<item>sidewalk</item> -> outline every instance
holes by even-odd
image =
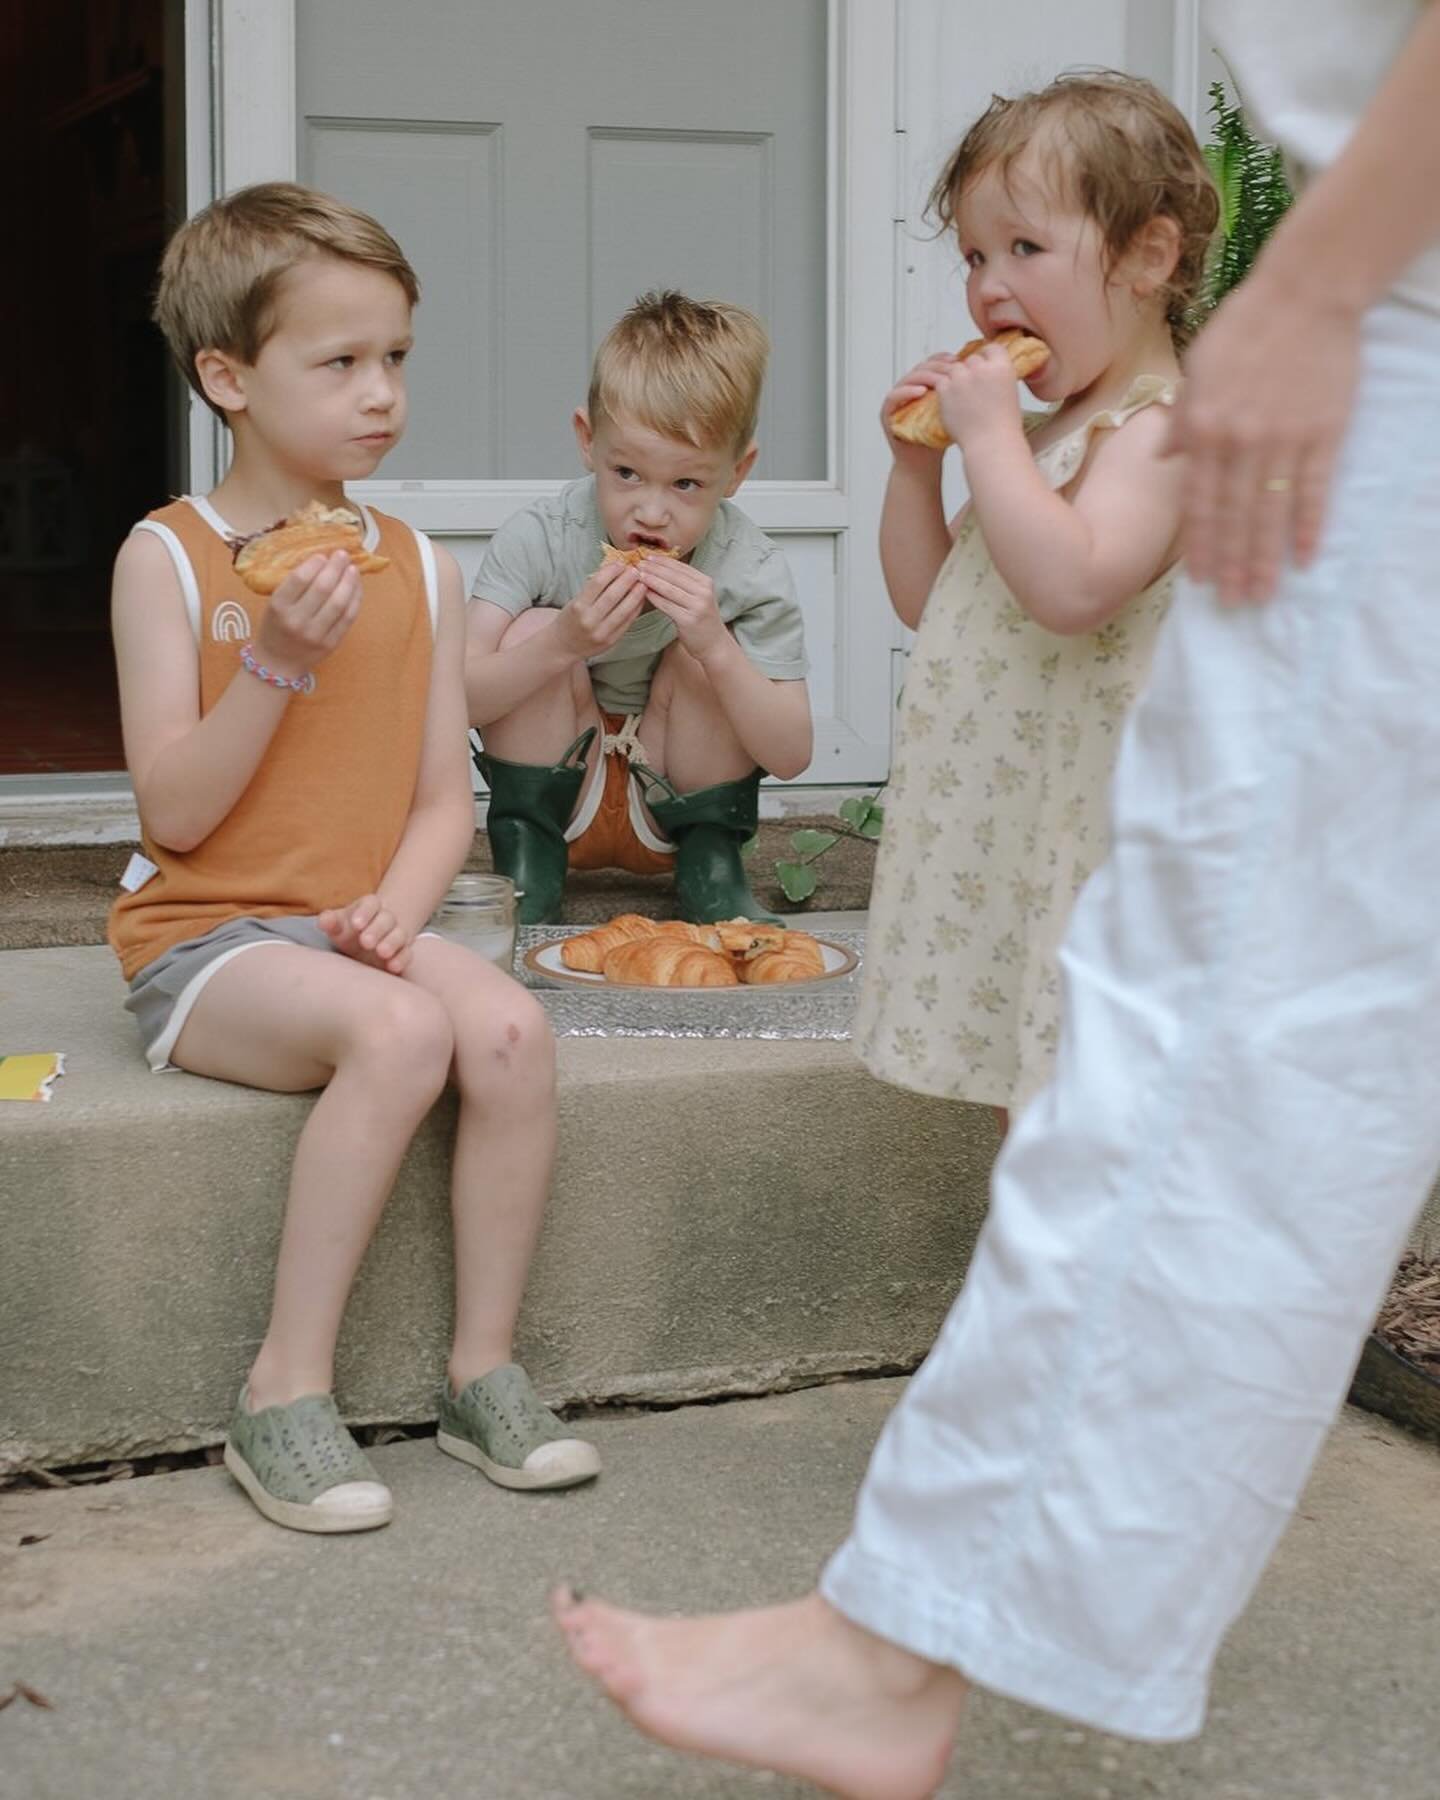
[[[697,1611],[784,1598],[802,1592],[846,1527],[855,1485],[900,1382],[872,1381],[661,1413],[601,1416],[587,1424],[607,1463],[596,1487],[546,1497],[506,1494],[420,1440],[372,1453],[398,1500],[397,1522],[378,1534],[327,1540],[283,1532],[261,1521],[220,1468],[65,1490],[0,1492],[0,1693],[23,1680],[54,1701],[50,1712],[17,1700],[0,1714],[0,1797],[12,1800],[599,1800],[802,1799],[798,1785],[677,1757],[631,1734],[571,1673],[543,1613],[546,1586],[557,1577],[631,1603]],[[1364,1413],[1345,1412],[1257,1600],[1225,1648],[1208,1735],[1193,1744],[1158,1750],[1109,1740],[983,1695],[971,1707],[944,1800],[1433,1800],[1440,1789],[1440,1454]]]

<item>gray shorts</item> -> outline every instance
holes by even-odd
[[[204,935],[179,944],[149,963],[132,981],[125,1007],[136,1017],[147,1061],[155,1073],[175,1067],[168,1058],[195,1002],[207,982],[224,965],[242,952],[267,945],[292,944],[336,954],[333,943],[319,927],[314,916],[285,916],[270,918],[243,916],[222,923]]]

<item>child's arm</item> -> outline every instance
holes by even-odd
[[[881,563],[893,609],[907,628],[917,628],[929,593],[951,547],[953,526],[946,523],[942,494],[943,451],[896,439],[889,426],[895,411],[937,386],[942,372],[952,366],[953,356],[941,354],[928,358],[900,379],[885,397],[879,417],[894,459],[883,505],[879,539]]]
[[[240,672],[206,716],[200,717],[198,652],[174,569],[164,545],[149,531],[129,536],[116,557],[112,593],[112,615],[126,759],[141,816],[152,839],[180,853],[195,849],[224,820],[249,785],[287,708],[306,699]],[[348,630],[360,602],[361,579],[343,552],[326,559],[312,558],[291,573],[271,599],[255,641],[258,661],[280,674],[294,677],[316,670]]]
[[[530,635],[509,649],[499,645],[514,616],[505,608],[478,595],[469,604],[464,652],[464,684],[470,724],[480,729],[515,710],[551,679],[613,645],[638,616],[646,594],[635,569],[626,564],[603,564],[560,614],[554,629]]]
[[[940,383],[942,417],[963,450],[973,506],[995,566],[1018,604],[1037,623],[1061,636],[1094,632],[1140,593],[1176,558],[1182,472],[1178,462],[1162,460],[1170,426],[1163,408],[1148,407],[1123,426],[1099,437],[1069,498],[1048,488],[1024,436],[1013,369],[1004,351],[991,348],[953,366]]]
[[[398,975],[408,966],[411,946],[468,855],[475,835],[475,813],[467,747],[463,675],[464,625],[463,585],[457,562],[443,547],[435,546],[440,601],[420,760],[414,796],[399,845],[374,894],[360,897],[350,905],[320,913],[319,923],[342,952]]]
[[[807,685],[803,679],[773,680],[752,664],[720,616],[711,578],[687,563],[648,556],[639,567],[654,606],[674,621],[680,643],[700,662],[730,723],[745,750],[759,766],[781,779],[794,779],[808,766],[813,748],[813,731]]]

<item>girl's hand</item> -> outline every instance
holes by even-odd
[[[557,628],[563,645],[575,661],[585,661],[614,645],[641,612],[646,592],[634,566],[614,562],[602,564],[572,601],[561,610]]]
[[[318,916],[318,923],[340,953],[373,967],[397,976],[403,974],[411,960],[413,936],[395,917],[379,896],[369,893],[344,908],[324,910]]]
[[[358,614],[362,580],[346,552],[336,551],[327,556],[312,556],[291,571],[272,595],[254,640],[259,660],[279,674],[295,678],[305,675],[337,647]]]
[[[729,640],[729,634],[719,613],[712,580],[689,564],[671,558],[646,557],[638,569],[654,606],[674,622],[681,645],[702,663]]]
[[[1351,413],[1358,368],[1360,315],[1328,303],[1323,293],[1298,295],[1276,291],[1262,262],[1205,325],[1186,361],[1186,381],[1176,408],[1166,453],[1188,456],[1182,498],[1181,553],[1194,580],[1215,583],[1222,605],[1263,602],[1274,593],[1287,559],[1304,568],[1318,548],[1338,448]]]
[[[942,377],[954,364],[953,353],[934,353],[905,374],[886,395],[881,407],[880,420],[893,456],[902,464],[909,463],[918,468],[936,467],[943,450],[915,444],[895,437],[891,429],[891,422],[896,411],[938,386]]]
[[[1011,359],[1005,349],[992,343],[961,362],[952,362],[936,382],[942,422],[962,452],[973,449],[979,440],[995,431],[1022,431],[1019,386]]]

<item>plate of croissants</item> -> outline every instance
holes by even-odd
[[[677,921],[658,922],[633,914],[622,914],[593,930],[535,946],[522,958],[527,969],[540,980],[566,985],[645,987],[696,990],[793,985],[835,980],[849,974],[858,964],[856,952],[781,925],[739,918],[707,925]]]

